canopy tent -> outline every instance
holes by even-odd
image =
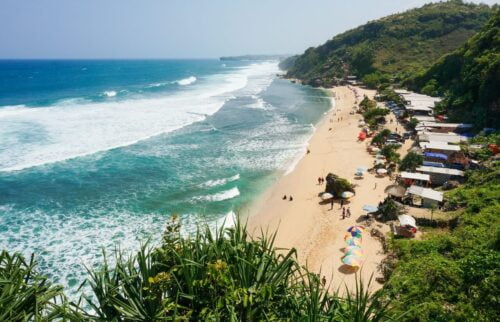
[[[399,221],[401,226],[410,226],[416,228],[417,228],[415,218],[406,214],[402,214],[404,215],[399,215],[398,218]]]

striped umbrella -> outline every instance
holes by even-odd
[[[362,248],[359,246],[346,246],[343,251],[345,252],[343,253],[346,253],[350,251],[362,251]]]
[[[361,244],[361,240],[358,238],[348,238],[350,239],[346,239],[346,241],[345,241],[348,246],[360,246]]]
[[[356,256],[362,258],[363,256],[363,251],[360,249],[352,249],[354,250],[350,250],[344,253],[344,256]]]
[[[355,225],[357,226],[352,226],[347,229],[347,233],[348,232],[354,235],[355,234],[362,234],[364,232],[364,228],[363,226],[359,226]]]
[[[347,265],[354,267],[360,267],[362,264],[362,260],[360,257],[352,255],[350,255],[342,258],[342,262]]]

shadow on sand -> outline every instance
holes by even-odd
[[[355,273],[357,272],[359,268],[344,264],[345,265],[340,266],[338,270],[341,273],[346,275],[350,275]]]

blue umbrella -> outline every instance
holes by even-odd
[[[357,168],[356,172],[365,172],[367,169],[367,167],[361,166]]]
[[[378,209],[378,207],[370,205],[364,205],[363,208],[363,210],[369,213],[376,212]]]

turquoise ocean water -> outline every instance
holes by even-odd
[[[323,91],[293,84],[275,77],[279,70],[275,61],[222,62],[217,60],[163,60],[95,61],[0,61],[0,248],[29,254],[36,253],[42,271],[54,281],[75,289],[86,275],[84,265],[93,266],[100,262],[102,246],[110,252],[118,245],[125,251],[136,249],[140,243],[148,238],[158,240],[166,220],[174,213],[181,216],[184,232],[192,231],[198,223],[219,223],[253,200],[301,155],[317,121],[329,109],[330,99]]]

